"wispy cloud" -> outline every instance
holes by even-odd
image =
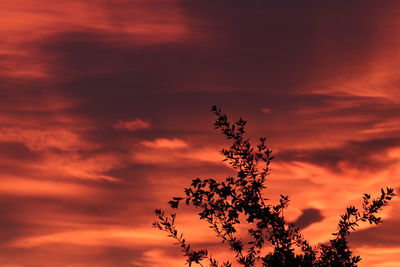
[[[72,131],[68,129],[37,129],[33,128],[11,127],[0,127],[0,141],[5,142],[18,142],[23,144],[27,147],[33,151],[42,151],[50,149],[58,149],[64,151],[72,151],[91,148],[94,147],[90,143],[86,141],[77,134]]]
[[[127,121],[123,121],[121,120],[117,122],[114,126],[114,129],[118,130],[122,130],[135,131],[141,129],[147,129],[151,127],[151,123],[147,121],[140,119],[133,119],[135,120]]]
[[[90,246],[98,246],[110,244],[119,244],[119,246],[133,245],[133,246],[153,244],[163,238],[161,238],[151,234],[151,229],[143,229],[121,228],[109,226],[104,228],[81,230],[69,231],[24,238],[15,241],[12,245],[18,247],[31,248],[48,244],[66,243],[70,244]]]
[[[69,198],[79,198],[83,196],[88,196],[91,194],[91,190],[88,186],[79,185],[70,182],[54,181],[35,179],[15,177],[3,177],[3,182],[0,186],[0,190],[3,196],[4,195],[24,197],[34,197]]]
[[[116,156],[111,154],[98,155],[94,154],[89,157],[84,157],[77,153],[62,154],[48,153],[43,158],[42,164],[33,167],[33,169],[42,170],[43,175],[54,176],[54,177],[61,176],[65,178],[69,177],[81,179],[96,180],[102,180],[117,181],[118,179],[110,175],[104,174],[106,173],[114,168],[118,167],[121,163],[120,159]]]
[[[170,139],[166,138],[158,138],[152,141],[143,141],[140,143],[144,146],[152,148],[159,148],[163,149],[164,148],[169,149],[173,149],[184,148],[188,147],[188,145],[185,141],[175,138]]]

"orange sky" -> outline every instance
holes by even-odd
[[[0,267],[99,267],[184,266],[184,259],[165,235],[151,227],[154,208],[167,207],[166,201],[177,195],[196,177],[223,178],[232,172],[222,161],[218,152],[227,142],[212,127],[214,118],[209,109],[216,103],[234,120],[242,117],[248,120],[249,135],[255,139],[264,135],[275,154],[267,194],[273,200],[279,193],[288,194],[292,200],[287,215],[289,222],[302,216],[305,236],[315,244],[325,241],[335,229],[339,214],[347,205],[359,203],[363,193],[377,194],[385,186],[400,188],[400,3],[396,0],[380,2],[370,0],[350,1],[236,1],[124,0],[56,1],[2,0],[0,4],[0,136]],[[400,203],[397,199],[382,212],[385,222],[379,227],[364,226],[352,236],[351,245],[363,259],[360,266],[400,266]],[[190,210],[183,210],[178,220],[188,239],[196,245],[212,247],[215,255],[223,251],[204,225],[196,231],[198,219]]]

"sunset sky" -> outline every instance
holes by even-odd
[[[248,121],[248,132],[253,141],[264,135],[275,154],[265,194],[274,202],[280,193],[289,195],[292,201],[286,215],[288,221],[298,221],[306,238],[317,244],[328,240],[346,206],[360,204],[363,193],[379,194],[380,187],[400,187],[400,1],[344,0],[327,1],[205,0],[0,0],[0,7],[0,234],[0,267],[184,267],[185,259],[165,234],[151,227],[155,208],[166,208],[171,197],[183,194],[183,189],[196,177],[222,179],[233,172],[222,160],[218,150],[230,144],[212,127],[215,117],[210,111],[212,105],[219,105],[233,122],[241,117]],[[350,244],[363,259],[361,267],[400,267],[400,202],[397,198],[381,213],[385,222],[376,228],[365,224],[352,236]],[[220,245],[192,210],[184,209],[178,214],[178,224],[189,241],[198,248],[208,247],[216,255],[222,255],[228,247]]]

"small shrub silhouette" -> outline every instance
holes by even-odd
[[[348,207],[345,212],[340,218],[337,229],[332,239],[325,243],[314,247],[303,237],[299,230],[294,224],[286,222],[283,213],[289,202],[288,196],[281,195],[278,203],[272,206],[263,195],[266,179],[269,174],[269,166],[272,159],[272,152],[265,144],[266,138],[260,138],[260,142],[254,149],[245,135],[245,129],[246,121],[242,119],[233,124],[229,122],[226,115],[222,114],[220,109],[215,106],[211,109],[217,117],[215,128],[220,130],[225,137],[233,141],[229,149],[222,149],[221,153],[237,173],[236,177],[228,177],[221,182],[211,179],[204,180],[197,178],[193,180],[190,187],[186,188],[184,197],[175,197],[169,202],[170,208],[177,209],[182,201],[201,210],[199,214],[201,220],[205,220],[223,243],[228,243],[230,248],[234,253],[237,264],[247,267],[257,266],[274,267],[318,266],[347,267],[355,266],[362,259],[358,256],[354,256],[348,244],[347,239],[350,233],[358,227],[360,222],[368,222],[372,224],[381,224],[381,218],[376,216],[379,210],[389,202],[395,196],[393,188],[382,189],[379,197],[373,198],[368,194],[364,194],[362,206],[360,210],[353,206]],[[181,248],[190,267],[194,262],[200,266],[223,267],[231,267],[233,263],[228,261],[220,263],[205,249],[193,249],[176,227],[175,222],[176,214],[167,215],[160,209],[156,209],[157,220],[152,224],[157,228],[168,233],[169,237],[173,238]],[[237,226],[244,221],[248,227],[248,236],[245,243],[237,234]],[[267,245],[271,249],[263,250]]]

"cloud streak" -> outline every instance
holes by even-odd
[[[151,127],[151,123],[140,119],[134,119],[136,120],[128,121],[119,121],[114,125],[114,129],[119,130],[124,130],[133,131],[141,129],[146,129]]]

